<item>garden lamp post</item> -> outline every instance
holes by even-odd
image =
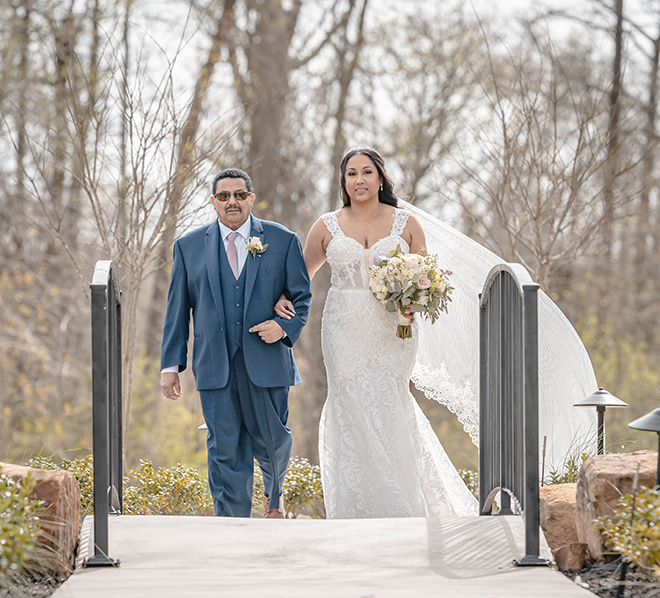
[[[629,427],[633,429],[645,431],[650,431],[658,433],[659,438],[658,453],[658,465],[656,473],[656,486],[660,486],[660,408],[656,408],[651,412],[639,418],[628,424]]]
[[[604,414],[607,407],[618,408],[628,407],[628,404],[614,396],[601,387],[597,391],[584,399],[575,403],[574,406],[579,407],[596,407],[598,419],[598,455],[604,454],[605,438]]]

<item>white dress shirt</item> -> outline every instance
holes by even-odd
[[[218,224],[220,232],[224,245],[226,254],[229,242],[228,235],[233,232],[239,233],[234,240],[234,244],[237,252],[237,256],[238,272],[240,276],[248,255],[247,243],[248,243],[251,230],[251,218],[249,218],[235,231],[226,226],[218,219]],[[161,373],[167,373],[169,372],[178,373],[180,366],[169,366],[161,370]]]

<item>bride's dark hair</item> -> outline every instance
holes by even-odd
[[[346,189],[345,182],[345,173],[348,160],[355,155],[360,154],[369,157],[374,164],[382,181],[382,189],[379,189],[378,197],[379,202],[397,207],[398,201],[393,189],[393,181],[385,171],[384,161],[380,154],[374,149],[370,147],[363,146],[352,148],[346,153],[342,159],[340,167],[340,192],[342,201],[344,207],[350,206],[350,198]]]

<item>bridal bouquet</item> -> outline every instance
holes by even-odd
[[[412,337],[412,327],[404,316],[406,310],[421,314],[433,323],[437,320],[442,311],[447,312],[447,308],[453,288],[448,283],[447,277],[452,273],[438,267],[437,256],[433,255],[405,254],[398,245],[390,254],[389,258],[383,257],[379,264],[370,267],[370,288],[377,300],[383,303],[388,312],[399,312],[399,323],[396,336],[403,339]]]

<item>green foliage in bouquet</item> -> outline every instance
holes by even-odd
[[[42,502],[29,497],[36,483],[29,475],[24,484],[15,482],[12,478],[0,472],[0,588],[10,588],[17,585],[23,586],[30,581],[38,580],[57,568],[58,558],[56,551],[42,543],[43,538],[53,539],[42,526],[39,516],[42,506]]]
[[[450,271],[439,269],[436,255],[405,254],[398,244],[395,250],[390,251],[390,257],[381,260],[379,264],[370,268],[370,288],[375,297],[384,304],[387,311],[405,313],[407,309],[419,313],[434,323],[442,311],[447,312],[448,304],[451,300],[451,294],[454,289],[447,281]]]
[[[600,530],[603,536],[615,550],[629,559],[646,572],[652,572],[660,578],[660,491],[643,487],[634,496],[634,516],[633,512],[633,495],[625,495],[619,502],[610,520],[604,517],[596,519],[595,527]]]

